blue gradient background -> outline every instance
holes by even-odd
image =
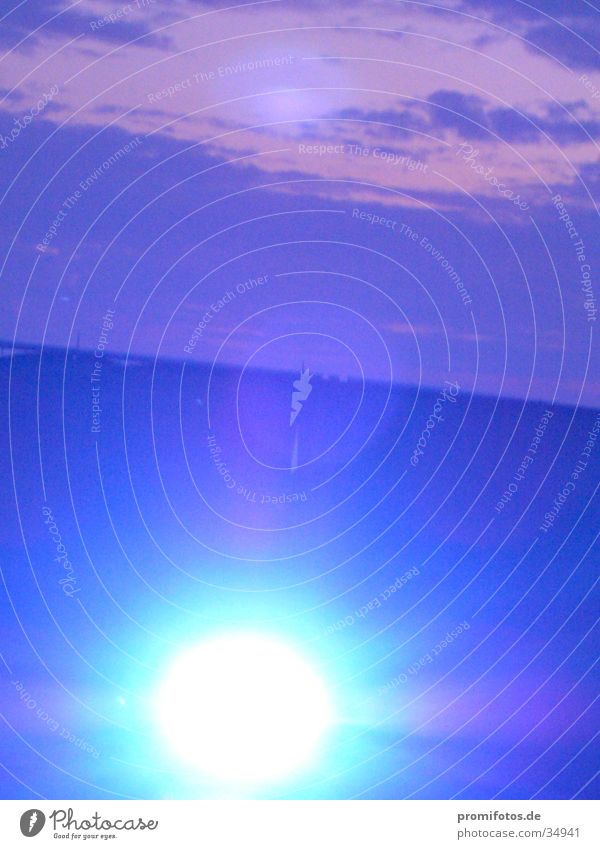
[[[54,83],[59,93],[1,152],[0,440],[1,795],[5,798],[223,798],[237,793],[181,766],[166,749],[154,717],[154,697],[166,668],[179,651],[225,629],[253,628],[289,641],[313,662],[331,687],[339,719],[312,768],[276,786],[246,790],[250,798],[598,798],[598,444],[548,532],[540,528],[600,419],[596,324],[584,307],[580,262],[551,197],[560,194],[583,242],[595,294],[598,289],[598,177],[600,14],[596,3],[445,0],[439,3],[256,3],[230,8],[213,2],[154,3],[97,26],[117,5],[98,0],[25,2],[0,19],[0,134],[4,137]],[[153,102],[148,95],[202,71],[290,55],[293,63],[226,74]],[[115,309],[102,359],[100,432],[92,431],[91,377],[106,309]],[[529,447],[545,410],[553,412],[533,462],[505,509],[495,509]],[[479,160],[529,205],[520,211],[463,161],[460,144],[477,148]],[[409,462],[446,380],[461,390],[447,401],[416,466]],[[70,597],[42,511],[51,509],[73,568]],[[305,366],[313,388],[292,428],[289,422],[293,383]],[[465,306],[445,268],[419,244],[426,237],[459,274],[473,302]],[[229,290],[236,296],[217,310],[191,352],[185,350],[198,321]],[[235,486],[229,489],[215,467],[206,439],[213,434]],[[373,155],[376,149],[417,160],[428,168],[410,171]],[[79,185],[136,138],[142,143],[110,164],[85,192]],[[308,144],[345,145],[344,154],[308,155],[299,149]],[[40,245],[58,213],[79,192],[45,251]],[[385,228],[356,217],[355,209],[396,223]],[[260,276],[267,281],[242,293],[235,287]],[[365,157],[347,152],[355,144],[371,148]],[[413,570],[385,601],[385,590]]]

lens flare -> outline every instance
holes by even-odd
[[[232,783],[262,783],[278,780],[308,765],[316,753],[319,743],[332,720],[332,708],[325,686],[310,665],[286,644],[260,635],[234,634],[214,638],[186,651],[176,659],[161,687],[158,698],[158,716],[166,737],[176,755],[217,779]]]

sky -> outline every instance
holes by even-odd
[[[10,421],[0,429],[0,498],[7,507],[0,533],[0,693],[1,793],[3,798],[62,799],[264,798],[369,799],[594,799],[598,792],[598,491],[600,414],[595,410],[473,396],[452,386],[445,393],[312,376],[312,390],[290,427],[291,376],[285,373],[169,362],[104,360],[100,382],[100,415],[94,419],[90,382],[95,355],[46,350],[0,361],[0,403],[10,402]],[[214,636],[259,633],[288,645],[316,669],[333,702],[333,725],[305,770],[274,784],[227,785],[180,759],[171,748],[156,709],[161,683],[180,655]],[[195,669],[189,669],[190,694],[178,691],[184,706],[194,693]],[[236,727],[243,726],[246,695],[240,692]],[[202,700],[210,690],[202,680],[197,685]],[[428,438],[427,422],[438,414]]]
[[[0,477],[0,502],[7,507],[0,531],[0,796],[48,799],[222,798],[236,794],[198,770],[184,768],[169,748],[154,712],[160,682],[180,653],[225,630],[258,629],[290,643],[317,669],[334,696],[336,725],[308,772],[274,787],[245,789],[250,798],[359,798],[564,799],[598,797],[598,480],[600,445],[598,320],[600,76],[600,7],[590,0],[378,0],[219,2],[188,0],[13,0],[0,11]]]
[[[116,309],[111,344],[115,350],[157,356],[296,369],[308,344],[316,371],[380,380],[436,386],[451,372],[478,393],[596,405],[598,394],[598,353],[593,338],[596,310],[598,147],[600,92],[597,7],[592,3],[453,2],[299,3],[276,0],[249,4],[182,3],[27,2],[3,13],[0,70],[0,132],[3,138],[3,277],[7,292],[0,328],[3,340],[94,348],[106,308]],[[208,310],[211,319],[191,353],[184,348]],[[243,289],[221,307],[227,292],[266,275],[266,284]],[[272,340],[277,333],[289,340],[280,352]],[[359,345],[358,363],[343,346]]]

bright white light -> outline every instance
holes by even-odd
[[[215,638],[187,651],[176,660],[161,688],[158,701],[159,717],[166,736],[177,755],[200,769],[228,782],[256,783],[276,780],[306,765],[315,753],[320,739],[331,721],[331,708],[326,689],[311,667],[288,646],[265,637],[251,634],[237,634]]]

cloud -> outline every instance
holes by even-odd
[[[597,10],[584,0],[572,0],[568,4],[561,0],[528,0],[524,3],[519,0],[463,0],[461,8],[466,11],[472,12],[478,9],[497,20],[539,20],[544,17],[559,20],[576,18],[594,20],[597,15]]]
[[[597,19],[586,24],[585,35],[585,41],[576,34],[554,25],[547,25],[534,27],[526,31],[525,36],[535,47],[530,48],[534,51],[537,46],[561,60],[570,67],[581,69],[600,69],[600,51],[592,45],[600,43],[600,26]]]
[[[514,6],[515,38],[488,24],[492,6],[482,1],[423,8],[420,4],[329,4],[316,16],[311,4],[291,2],[254,3],[220,12],[220,4],[183,1],[174,11],[157,2],[93,31],[89,22],[116,10],[114,4],[84,0],[68,12],[55,0],[43,5],[37,0],[8,26],[14,35],[32,31],[60,8],[64,12],[28,41],[27,54],[18,51],[1,67],[5,92],[13,87],[21,102],[4,101],[7,117],[25,113],[51,80],[61,88],[47,119],[97,129],[112,123],[132,135],[160,135],[185,144],[201,143],[203,151],[219,162],[256,154],[250,167],[245,159],[236,167],[260,169],[265,178],[320,179],[322,192],[339,193],[336,180],[354,200],[379,193],[382,203],[415,205],[421,197],[442,209],[458,208],[471,193],[494,205],[498,199],[492,188],[456,159],[456,148],[464,140],[481,148],[481,159],[517,191],[534,199],[543,181],[574,185],[577,171],[597,162],[597,149],[591,140],[600,136],[593,95],[574,75],[527,46],[520,37],[536,19],[518,3],[495,4],[496,14],[507,15]],[[313,155],[300,151],[299,142],[370,148],[366,156],[342,152]],[[399,162],[405,156],[428,167],[412,171]],[[130,45],[122,40],[134,32],[150,34]],[[455,8],[482,13],[481,21],[454,12]],[[401,40],[380,38],[392,30],[403,31]],[[82,37],[68,45],[74,31]]]
[[[530,43],[528,49],[539,55],[540,50],[564,63],[570,68],[591,69],[600,67],[600,52],[597,47],[600,42],[600,27],[599,10],[584,0],[572,0],[568,4],[561,0],[533,0],[527,3],[516,0],[464,0],[462,10],[471,13],[483,13],[493,21],[521,34]]]
[[[439,110],[432,109],[430,113],[430,129],[447,128],[457,129],[465,138],[491,140],[491,135],[496,135],[507,142],[537,142],[542,134],[546,133],[560,145],[573,141],[583,142],[586,132],[593,138],[600,138],[600,122],[596,119],[576,120],[573,111],[584,105],[583,101],[564,104],[564,108],[554,103],[547,104],[542,114],[536,114],[515,108],[491,106],[480,97],[473,95],[465,95],[456,91],[439,91],[431,94],[430,101]]]
[[[102,4],[91,9],[89,2],[68,5],[62,0],[29,0],[18,5],[2,19],[0,27],[0,42],[10,49],[18,45],[20,50],[30,52],[50,38],[75,37],[91,33],[100,41],[123,44],[138,38],[140,46],[161,46],[166,48],[169,43],[167,39],[152,35],[150,27],[151,19],[136,2]]]

